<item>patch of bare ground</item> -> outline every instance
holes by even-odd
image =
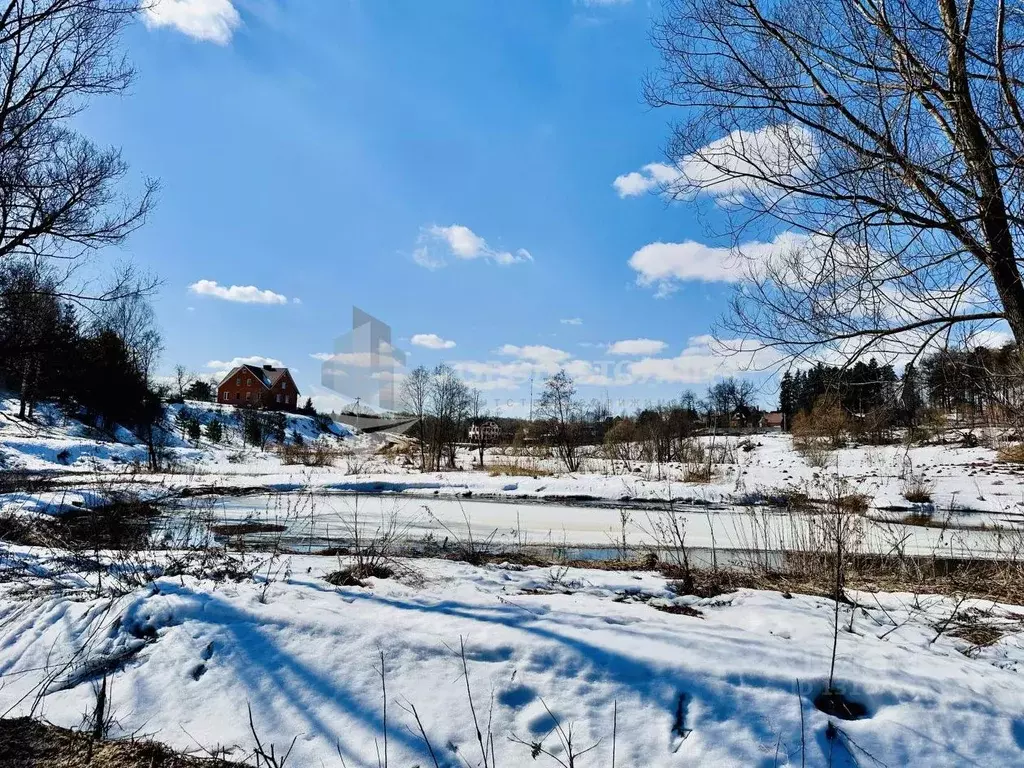
[[[177,752],[157,742],[131,739],[117,740],[98,739],[89,734],[63,728],[28,718],[0,719],[0,764],[6,768],[232,768],[244,764],[206,755],[193,755]]]
[[[1024,604],[1024,583],[1020,564],[989,561],[943,561],[930,558],[904,559],[901,563],[892,558],[859,556],[848,559],[843,580],[843,589],[867,592],[908,592],[990,600],[1017,605]],[[655,568],[670,580],[668,586],[678,594],[709,598],[744,588],[811,595],[831,598],[835,593],[834,559],[830,556],[803,554],[791,568],[775,570],[753,569],[684,569],[672,564],[662,564]]]
[[[229,524],[218,524],[210,526],[210,530],[213,534],[226,537],[234,537],[257,533],[280,533],[287,530],[286,525],[278,524],[251,522],[245,523]]]

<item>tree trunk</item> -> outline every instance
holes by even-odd
[[[1015,257],[1013,238],[1009,223],[1003,189],[990,144],[985,134],[971,94],[967,58],[968,40],[960,24],[956,0],[939,0],[939,7],[948,39],[947,66],[949,85],[948,107],[957,120],[956,141],[968,167],[977,182],[979,197],[978,205],[979,221],[985,240],[985,251],[974,254],[988,268],[1003,306],[1006,321],[1017,342],[1018,352],[1024,362],[1024,287]]]

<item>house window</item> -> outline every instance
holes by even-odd
[[[277,403],[281,403],[281,395],[279,394],[277,395],[276,396],[276,401]]]
[[[251,393],[246,391],[245,396],[246,401],[249,401]]]
[[[241,377],[236,377],[236,386],[240,386],[241,384]]]
[[[252,381],[251,379],[247,379],[247,381],[246,386],[250,386],[252,385]]]

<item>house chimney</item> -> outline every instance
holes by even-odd
[[[269,371],[273,371],[274,367],[273,366],[268,364],[264,364],[263,366],[264,370]]]

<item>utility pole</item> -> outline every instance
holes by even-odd
[[[532,423],[533,419],[533,386],[534,374],[533,369],[531,369],[530,382],[530,392],[529,413],[529,417],[528,421]]]

